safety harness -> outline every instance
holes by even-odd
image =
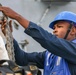
[[[70,25],[68,29],[64,38],[65,39],[66,39],[72,27],[72,25],[75,23],[72,23],[74,22],[70,23]]]

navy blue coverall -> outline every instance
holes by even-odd
[[[76,40],[75,38],[73,43],[72,41],[74,40],[71,41],[68,41],[64,39],[58,38],[54,35],[53,35],[42,28],[36,25],[35,23],[31,22],[30,22],[29,26],[26,30],[25,28],[25,33],[29,35],[34,39],[41,44],[42,48],[43,47],[53,54],[61,57],[67,61],[70,71],[71,75],[76,75]],[[15,54],[16,62],[17,64],[22,66],[26,65],[30,62],[32,62],[36,63],[39,68],[44,69],[45,55],[46,51],[42,52],[37,53],[39,52],[27,53],[25,52],[20,49],[18,45],[16,40],[14,40],[14,44]]]

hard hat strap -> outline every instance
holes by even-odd
[[[72,27],[73,23],[71,23],[69,27],[65,36],[64,39],[66,39]]]

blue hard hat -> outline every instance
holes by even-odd
[[[54,21],[51,22],[49,26],[49,27],[53,29],[53,27],[57,21],[67,21],[75,23],[73,24],[76,25],[76,14],[72,12],[68,11],[64,11],[60,13],[55,17]]]

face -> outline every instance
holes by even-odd
[[[59,38],[64,38],[68,29],[68,28],[70,24],[68,22],[64,21],[59,21],[54,25],[54,29],[53,34],[57,36]]]

